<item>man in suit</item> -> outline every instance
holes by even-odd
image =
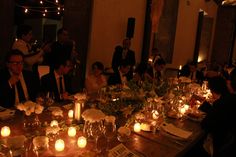
[[[71,61],[67,59],[66,58],[63,62],[60,58],[55,65],[55,69],[48,74],[42,76],[41,81],[41,89],[44,93],[51,92],[54,94],[56,102],[57,101],[67,100],[70,97],[68,97],[71,92],[71,82],[68,76],[67,75],[72,68],[73,67]]]
[[[180,75],[178,76],[182,76],[190,78],[191,80],[196,82],[198,83],[202,83],[204,79],[204,75],[203,72],[202,72],[198,70],[197,69],[197,64],[195,62],[191,62],[187,64],[183,66],[183,67],[180,72]]]
[[[130,70],[128,74],[127,73],[127,78],[128,80],[132,79],[133,75],[133,66],[134,66],[136,62],[135,59],[135,55],[134,51],[130,50],[130,47],[131,43],[130,39],[127,38],[123,40],[123,47],[121,46],[117,46],[115,49],[115,51],[113,55],[112,62],[112,66],[113,70],[115,73],[118,72],[118,68],[121,64],[123,62],[127,62],[129,64],[130,68]]]
[[[128,79],[127,78],[127,74],[129,73],[130,69],[130,65],[126,62],[122,62],[119,68],[118,67],[118,71],[117,71],[109,77],[108,81],[108,85],[119,85],[127,83]]]
[[[35,100],[39,90],[40,84],[38,77],[32,72],[30,71],[23,70],[23,54],[18,50],[12,50],[7,54],[6,61],[6,68],[1,71],[0,84],[0,105],[7,108],[11,108],[12,107],[18,103],[25,101],[30,100],[34,101]]]

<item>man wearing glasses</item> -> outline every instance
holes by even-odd
[[[6,68],[1,72],[0,83],[0,105],[7,108],[10,108],[19,103],[25,101],[30,100],[34,101],[39,90],[40,85],[39,81],[35,75],[32,72],[23,70],[23,54],[18,50],[12,50],[7,54],[6,61]]]

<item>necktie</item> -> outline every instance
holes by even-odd
[[[62,80],[62,76],[60,76],[59,79],[59,91],[61,95],[63,92],[63,87]]]
[[[19,100],[19,102],[22,102],[26,100],[22,86],[20,81],[18,81],[16,85],[17,87],[18,94]]]

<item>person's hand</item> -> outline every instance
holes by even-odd
[[[13,86],[20,80],[20,79],[18,75],[12,75],[8,81],[12,87]]]

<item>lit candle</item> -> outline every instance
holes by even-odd
[[[183,116],[185,114],[186,110],[183,106],[181,109],[180,107],[180,112]]]
[[[72,119],[73,117],[74,111],[73,110],[69,110],[68,113],[68,117]]]
[[[51,120],[50,126],[52,127],[56,126],[57,128],[58,124],[58,121],[57,120],[53,120],[52,122]]]
[[[68,136],[73,137],[76,135],[76,128],[74,127],[69,127],[68,132]]]
[[[81,116],[81,103],[77,102],[75,104],[75,109],[74,110],[75,114],[74,115],[75,119],[79,121]]]
[[[140,123],[135,123],[134,126],[134,131],[136,132],[140,132],[141,131],[141,127]]]
[[[182,70],[182,65],[180,65],[179,68],[179,70]]]
[[[63,140],[62,139],[58,139],[55,143],[55,147],[56,151],[63,151],[65,147],[65,144]]]
[[[10,135],[11,131],[9,127],[7,126],[5,126],[1,128],[1,136],[6,137],[8,137]]]
[[[83,136],[82,136],[78,138],[77,144],[79,148],[85,148],[87,144],[87,139]]]
[[[153,110],[152,113],[152,118],[156,120],[158,119],[159,115],[158,111],[157,110]]]
[[[186,105],[185,103],[184,108],[186,111],[189,109],[189,105]]]

